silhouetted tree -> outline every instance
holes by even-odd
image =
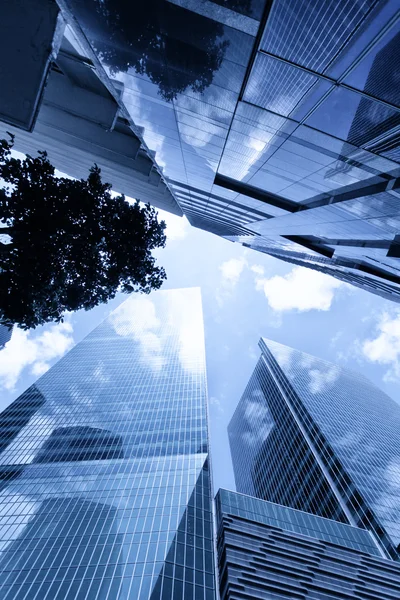
[[[0,140],[0,177],[4,182],[0,194],[0,223],[4,225],[0,233],[10,235],[11,243],[0,243],[0,323],[10,325],[15,323],[26,329],[51,321],[59,322],[66,311],[75,311],[81,308],[89,309],[114,297],[117,291],[128,292],[139,291],[147,293],[160,287],[166,276],[164,269],[155,265],[151,250],[165,245],[165,222],[157,220],[157,212],[149,205],[129,204],[123,195],[112,197],[110,184],[102,182],[99,167],[91,167],[87,181],[56,177],[54,168],[47,158],[46,152],[40,152],[37,158],[27,156],[23,161],[11,157],[12,141]]]
[[[146,74],[152,82],[158,86],[160,95],[167,101],[173,100],[177,95],[189,88],[196,92],[202,92],[212,83],[214,74],[220,67],[228,42],[221,39],[225,30],[222,25],[212,20],[162,0],[145,0],[141,2],[132,2],[132,0],[84,0],[83,7],[80,2],[76,10],[86,10],[84,20],[88,27],[88,33],[95,48],[101,59],[110,69],[111,73],[127,72],[130,67],[140,74]]]

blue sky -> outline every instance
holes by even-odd
[[[212,458],[215,490],[221,487],[234,488],[226,428],[259,356],[258,339],[264,336],[336,363],[362,372],[394,399],[400,403],[400,306],[347,285],[327,276],[299,267],[295,267],[205,232],[190,227],[187,220],[159,212],[167,221],[167,247],[157,252],[160,264],[166,267],[168,279],[163,288],[201,286],[202,292],[206,341]],[[4,408],[95,326],[126,297],[121,295],[107,305],[103,305],[89,312],[80,311],[68,317],[63,324],[46,326],[27,332],[15,329],[11,340],[0,353],[0,411]]]

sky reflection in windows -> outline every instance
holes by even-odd
[[[0,436],[4,449],[0,457],[1,486],[0,493],[0,593],[3,599],[43,598],[48,593],[56,599],[103,598],[109,600],[131,598],[150,599],[165,598],[173,588],[174,598],[214,599],[211,517],[211,498],[209,473],[203,326],[200,293],[198,289],[159,291],[148,296],[132,295],[100,325],[44,375],[0,416]]]

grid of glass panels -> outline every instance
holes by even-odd
[[[320,518],[312,515],[221,489],[216,496],[218,534],[219,586],[222,600],[261,598],[285,599],[290,598],[307,598],[333,600],[340,598],[365,600],[382,598],[397,600],[400,580],[400,563],[383,559],[369,533],[365,530]]]
[[[400,60],[399,14],[396,0],[380,1],[321,0],[317,2],[278,0],[268,4],[263,0],[245,2],[154,0],[133,7],[129,0],[60,0],[70,27],[76,28],[76,18],[95,54],[121,98],[121,102],[156,159],[189,221],[195,226],[268,253],[284,235],[318,236],[330,250],[331,274],[390,299],[400,300],[397,256],[386,256],[400,224],[398,185],[393,184],[400,173],[400,102],[397,83]],[[268,192],[305,206],[308,210],[291,214],[268,204]],[[221,185],[220,176],[248,185],[267,195],[265,200]],[[306,267],[312,264],[313,250],[298,240],[293,243],[305,255],[299,262]],[[330,198],[347,192],[350,185],[354,189],[350,201],[344,196],[339,208],[330,205]],[[367,243],[371,240],[386,240],[388,245],[377,248]],[[380,183],[382,188],[363,194],[363,188]],[[289,246],[280,255],[293,263]],[[323,209],[306,205],[317,201],[325,205]]]
[[[400,280],[397,275],[397,256],[387,257],[390,244],[399,226],[398,192],[390,180],[399,177],[400,113],[397,76],[400,59],[400,32],[396,2],[380,3],[372,0],[356,3],[347,1],[301,2],[294,4],[285,0],[274,0],[243,97],[237,107],[218,172],[266,192],[271,192],[303,205],[324,201],[326,208],[310,208],[300,213],[276,215],[266,220],[258,219],[246,226],[260,235],[254,242],[237,237],[233,239],[247,243],[250,247],[267,253],[274,248],[278,236],[297,235],[318,238],[331,250],[332,275],[339,276],[342,271],[350,282],[398,301]],[[354,194],[336,206],[329,205],[330,198],[347,192],[351,187]],[[312,253],[304,253],[299,265],[310,266]],[[290,244],[280,255],[293,263]],[[388,240],[387,245],[379,248],[369,244],[371,240]],[[380,182],[389,191],[383,194],[372,188]],[[392,287],[389,295],[379,285],[380,281]],[[234,143],[240,131],[243,150]],[[369,186],[368,196],[362,189]]]
[[[131,0],[59,0],[64,16],[79,38],[80,27],[132,122],[153,154],[184,213],[193,225],[267,253],[287,235],[316,236],[330,249],[331,274],[385,297],[400,301],[400,281],[396,255],[386,256],[400,224],[398,181],[400,173],[400,99],[398,89],[400,42],[398,2],[371,0],[321,0],[317,2],[280,0],[250,0],[246,2],[214,0],[152,0],[132,6]],[[293,214],[268,204],[268,194],[276,194],[307,209]],[[299,261],[305,266],[312,264],[313,250],[307,242],[292,242],[305,256]],[[330,204],[330,198],[347,192],[350,185],[353,193],[349,202],[344,195],[339,207]],[[386,240],[388,244],[380,248],[370,246],[369,240]],[[248,186],[240,194],[232,186],[232,181]],[[289,246],[280,255],[293,263]],[[250,187],[266,195],[264,200],[251,194]],[[379,183],[381,187],[364,194],[363,189]],[[323,209],[305,205],[317,202],[324,204]],[[220,176],[233,180],[221,185]],[[391,286],[390,294],[378,283]]]
[[[394,558],[398,556],[395,549],[400,541],[400,505],[398,492],[400,483],[399,469],[400,453],[399,435],[400,421],[400,407],[383,392],[361,375],[269,340],[261,339],[260,344],[264,359],[264,372],[277,379],[283,391],[282,400],[296,413],[296,417],[308,433],[317,452],[345,502],[359,525],[373,531],[386,551]]]
[[[213,600],[215,595],[208,445],[204,345],[200,290],[195,289],[156,292],[147,297],[136,295],[129,297],[109,317],[25,392],[0,415],[0,597],[5,600],[106,600],[141,599]]]
[[[179,202],[179,183],[201,189],[207,199],[212,191],[213,183],[223,151],[255,41],[266,0],[230,1],[211,1],[151,0],[133,5],[129,0],[63,0],[60,4],[71,27],[76,28],[76,19],[114,86],[120,91],[121,102],[140,131],[149,149],[156,154],[156,162],[161,167]],[[199,206],[194,195],[188,190],[188,203],[182,205],[190,220],[199,215],[207,215],[207,206]]]
[[[11,338],[12,330],[13,329],[9,327],[4,325],[0,325],[0,349],[2,349],[5,345]]]
[[[362,551],[372,555],[381,556],[381,553],[369,532],[363,529],[290,508],[236,492],[220,489],[216,497],[217,516],[221,516],[224,513],[241,517],[253,521],[273,526],[292,532],[310,536],[315,538]]]
[[[321,468],[274,380],[268,372],[262,359],[260,359],[228,426],[228,433],[237,490],[245,494],[346,523],[348,520]]]

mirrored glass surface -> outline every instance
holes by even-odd
[[[214,595],[213,573],[210,483],[209,473],[203,327],[200,292],[196,289],[157,292],[147,296],[131,296],[100,325],[45,374],[0,415],[0,596],[6,600],[43,599],[50,593],[52,599],[101,598],[109,600],[140,598],[209,599]],[[193,587],[192,597],[181,589],[186,582]]]
[[[317,2],[277,0],[267,4],[264,0],[152,0],[134,5],[128,0],[63,0],[62,8],[67,24],[66,34],[73,45],[84,47],[101,79],[113,93],[125,118],[156,162],[173,196],[192,225],[283,259],[322,271],[387,298],[400,301],[400,278],[397,273],[397,241],[377,249],[368,243],[381,234],[384,242],[398,222],[398,211],[376,221],[368,199],[380,204],[381,193],[397,194],[400,159],[398,72],[400,40],[397,2],[366,0],[355,3],[348,0]],[[352,220],[345,204],[356,199],[366,203],[362,218]],[[330,207],[326,211],[303,213],[303,208]],[[330,231],[330,224],[341,222],[340,232]],[[315,241],[317,221],[321,226],[321,238]],[[352,246],[333,242],[351,238]],[[343,210],[332,207],[341,201]],[[303,205],[300,212],[291,203]]]
[[[397,558],[397,549],[400,539],[400,505],[398,495],[399,477],[397,468],[400,458],[399,436],[400,408],[395,402],[361,375],[269,340],[260,339],[262,355],[235,412],[228,429],[237,487],[238,491],[324,517],[365,528],[372,532],[376,540],[390,557]]]

